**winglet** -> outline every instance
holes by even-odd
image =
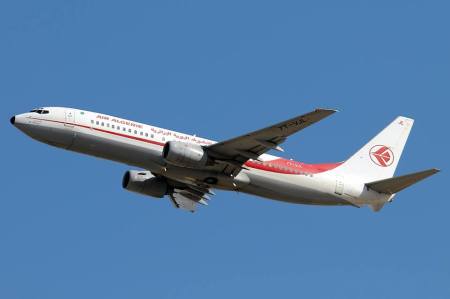
[[[324,108],[317,108],[316,111],[329,111],[331,113],[339,112],[339,111],[338,109]]]

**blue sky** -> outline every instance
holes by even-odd
[[[302,2],[192,1],[5,1],[0,4],[0,90],[3,143],[1,148],[0,253],[0,298],[219,298],[240,297],[277,298],[450,298],[450,258],[448,181],[449,151],[448,125],[450,68],[449,5],[447,1],[317,1]],[[210,205],[194,215],[173,209],[168,201],[143,197],[121,190],[121,176],[130,167],[60,150],[32,141],[9,124],[9,117],[37,106],[74,106],[219,140],[226,139],[319,107],[338,108],[340,112],[288,139],[284,156],[307,162],[343,161],[394,118],[401,114],[417,119],[396,174],[403,174],[431,167],[444,169],[440,174],[404,191],[378,214],[366,209],[303,206],[270,201],[242,194],[219,192]]]

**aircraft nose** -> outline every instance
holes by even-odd
[[[14,116],[12,117],[11,117],[10,121],[13,126],[15,123],[15,116]]]

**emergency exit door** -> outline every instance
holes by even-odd
[[[69,127],[73,127],[75,122],[75,114],[73,110],[65,110],[65,126]]]
[[[342,176],[338,176],[336,179],[335,192],[338,195],[342,195],[344,191],[344,180]]]

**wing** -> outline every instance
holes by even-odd
[[[170,198],[175,207],[186,210],[191,212],[195,212],[197,204],[208,205],[207,201],[211,198],[207,194],[215,195],[207,186],[197,185],[190,185],[186,184],[185,186],[181,186],[173,189],[173,191],[169,195]]]
[[[222,172],[235,175],[244,167],[243,165],[247,160],[252,159],[257,160],[260,155],[272,149],[283,151],[279,145],[285,141],[287,137],[307,127],[336,112],[336,110],[326,109],[317,109],[309,113],[292,118],[269,127],[246,134],[232,139],[214,144],[207,147],[208,155],[214,159],[218,163],[223,164]]]

